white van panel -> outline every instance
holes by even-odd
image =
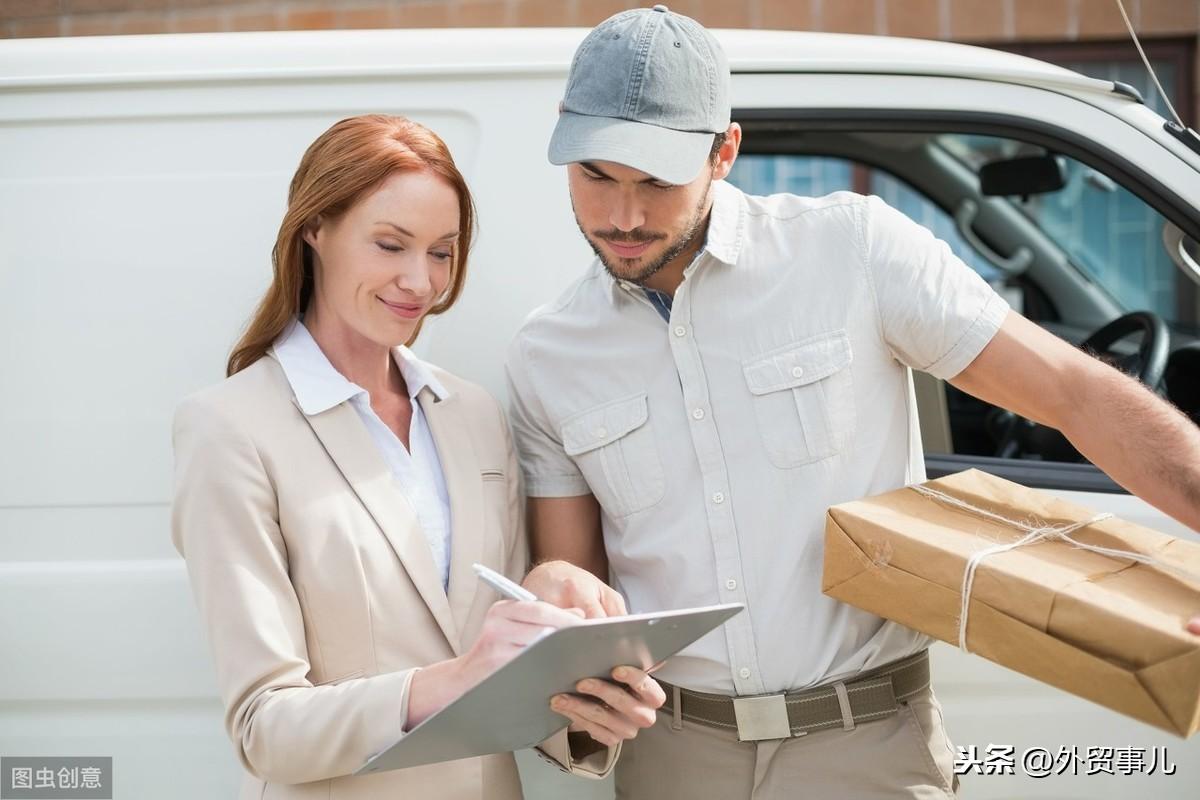
[[[169,426],[171,410],[183,394],[221,378],[223,357],[270,276],[270,251],[285,205],[287,185],[305,146],[332,122],[357,110],[285,115],[229,114],[206,120],[168,117],[80,119],[71,124],[30,122],[0,128],[0,150],[10,155],[0,167],[0,237],[3,262],[27,267],[6,269],[0,291],[0,323],[11,350],[6,362],[6,383],[29,390],[8,392],[0,400],[0,438],[23,457],[0,462],[0,505],[11,507],[162,502],[168,498],[170,471]],[[469,163],[476,149],[479,128],[466,115],[424,112],[433,127],[446,133]],[[57,367],[48,369],[48,354],[58,354]]]

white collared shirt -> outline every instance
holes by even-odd
[[[358,414],[395,478],[396,485],[414,509],[429,545],[444,588],[448,588],[451,539],[451,521],[448,492],[440,460],[430,431],[417,397],[422,388],[429,387],[438,399],[445,399],[447,391],[425,363],[404,346],[393,347],[392,355],[406,383],[412,404],[408,449],[372,409],[368,392],[347,379],[334,368],[302,322],[297,320],[275,341],[274,350],[302,411],[308,416],[318,414],[348,400]]]
[[[739,601],[747,610],[670,660],[658,674],[669,683],[704,691],[741,695],[781,692],[839,680],[923,649],[929,638],[821,594],[826,508],[925,479],[910,367],[949,379],[969,364],[992,338],[1008,311],[1004,300],[930,233],[878,199],[844,192],[817,199],[785,194],[751,198],[726,182],[716,182],[708,235],[701,255],[690,264],[665,316],[640,287],[611,278],[598,261],[555,302],[531,314],[512,344],[508,365],[512,424],[529,495],[542,498],[594,494],[601,505],[603,533],[614,583],[634,613]]]

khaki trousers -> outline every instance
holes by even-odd
[[[616,797],[620,800],[693,800],[704,797],[725,800],[792,800],[914,798],[942,800],[957,797],[958,780],[953,774],[954,750],[944,730],[941,706],[929,688],[902,704],[896,714],[857,725],[853,730],[834,729],[783,740],[740,742],[734,732],[680,720],[681,729],[675,731],[671,714],[660,712],[656,724],[625,743],[616,770]]]

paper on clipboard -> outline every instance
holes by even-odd
[[[556,630],[535,642],[513,660],[371,758],[353,774],[358,775],[523,749],[540,743],[567,724],[567,719],[551,710],[548,702],[556,694],[574,691],[578,681],[588,677],[608,679],[614,666],[631,665],[647,669],[665,660],[745,609],[741,603],[590,620]]]

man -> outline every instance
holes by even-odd
[[[879,201],[855,195],[748,197],[724,181],[736,159],[742,132],[730,119],[728,66],[716,40],[695,21],[658,7],[620,13],[596,27],[575,53],[549,160],[566,165],[574,213],[598,260],[561,298],[531,315],[513,342],[509,363],[512,422],[526,477],[534,557],[543,563],[531,580],[543,597],[601,614],[647,610],[740,601],[747,610],[670,661],[657,674],[668,697],[655,724],[627,743],[616,772],[619,797],[943,797],[956,791],[952,754],[929,683],[925,636],[821,595],[823,520],[826,507],[924,479],[909,367],[929,372],[982,399],[1063,431],[1079,450],[1130,490],[1193,528],[1200,528],[1200,430],[1142,386],[1026,321],[929,233]],[[612,581],[619,594],[568,565]]]

